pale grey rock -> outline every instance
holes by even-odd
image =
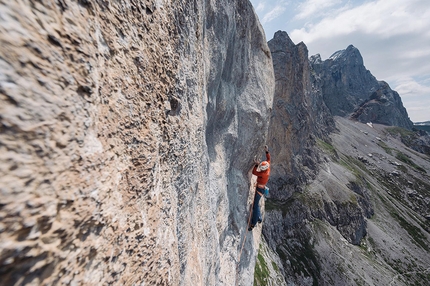
[[[261,27],[248,1],[98,1],[19,1],[4,1],[0,5],[0,96],[1,100],[0,167],[1,232],[0,237],[0,273],[3,283],[9,285],[51,285],[55,284],[90,285],[233,285],[251,285],[260,232],[252,236],[246,230],[251,185],[248,172],[255,154],[260,153],[265,142],[273,93],[274,79],[270,53]],[[244,235],[248,235],[239,264],[239,252]]]

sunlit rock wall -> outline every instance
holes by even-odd
[[[271,56],[262,30],[248,1],[105,1],[18,1],[0,2],[0,121],[0,272],[2,283],[50,285],[56,283],[88,285],[235,285],[251,285],[256,252],[252,236],[248,237],[238,264],[239,251],[246,231],[249,172],[253,159],[265,144],[274,83]]]

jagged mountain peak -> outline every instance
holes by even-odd
[[[322,62],[321,55],[319,54],[315,54],[317,55],[312,55],[309,60],[311,64],[321,64]]]
[[[349,116],[362,122],[368,122],[370,121],[387,125],[393,125],[411,129],[413,125],[409,118],[406,110],[403,105],[400,97],[397,92],[393,91],[386,82],[377,80],[365,66],[360,51],[351,44],[346,49],[338,51],[332,54],[328,60],[321,61],[320,56],[312,56],[309,60],[317,76],[321,79],[322,85],[322,91],[325,103],[333,115],[345,116]]]
[[[357,48],[352,45],[349,45],[346,49],[337,51],[330,56],[328,60],[339,61],[348,61],[355,64],[362,65],[364,64],[363,59],[360,52]]]
[[[268,42],[277,43],[272,46],[282,49],[289,48],[296,46],[289,36],[287,32],[279,30],[274,35],[273,39]]]

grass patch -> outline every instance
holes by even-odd
[[[303,238],[303,240],[295,241],[290,247],[286,241],[284,245],[277,246],[276,252],[279,256],[283,264],[288,261],[290,261],[290,263],[287,267],[291,266],[293,272],[300,276],[311,277],[313,281],[312,285],[317,286],[319,280],[321,268],[317,254],[314,250],[314,247],[309,242],[307,238]]]
[[[426,173],[426,170],[421,167],[417,165],[405,154],[399,151],[397,151],[396,158],[401,161],[420,171]]]
[[[349,203],[353,204],[353,205],[357,206],[358,204],[357,198],[355,194],[350,194]]]
[[[374,249],[378,249],[377,248],[376,244],[373,238],[369,236],[367,236],[367,240],[372,248]]]
[[[430,251],[429,245],[428,247],[429,242],[426,237],[419,228],[411,224],[398,214],[393,212],[391,214],[408,233],[413,239],[413,241],[416,245],[421,247],[427,251]]]
[[[399,151],[397,151],[396,158],[405,163],[411,166],[415,164],[414,163],[408,156],[403,153]]]
[[[408,139],[408,137],[415,137],[415,133],[414,132],[407,129],[406,129],[399,127],[395,126],[397,127],[392,127],[386,128],[386,131],[390,134],[395,136],[396,134],[400,135],[402,139]]]
[[[385,260],[396,272],[400,274],[404,272],[403,265],[402,261],[399,259],[394,259],[393,261]]]
[[[293,200],[296,195],[294,193],[292,197],[286,201],[284,201],[273,199],[270,198],[265,201],[265,210],[268,211],[281,211],[284,217],[291,208],[290,207],[292,204]]]
[[[268,285],[268,281],[266,280],[270,277],[269,274],[269,270],[267,266],[266,262],[264,258],[261,254],[261,247],[257,256],[257,260],[255,265],[254,278],[254,285]]]
[[[272,261],[272,265],[273,269],[277,272],[279,272],[279,269],[277,265],[274,261]]]
[[[335,148],[330,144],[322,140],[318,139],[317,140],[317,144],[322,151],[327,154],[335,161],[339,158],[338,154]]]
[[[356,177],[357,178],[363,178],[365,173],[371,175],[369,171],[363,162],[351,156],[345,155],[344,155],[340,161],[340,164],[352,172]]]
[[[398,168],[397,169],[403,172],[404,173],[408,173],[408,170],[405,166],[401,165],[396,167]]]
[[[377,145],[384,149],[387,154],[392,155],[392,148],[388,147],[388,146],[385,142],[381,141],[379,141],[378,140]]]
[[[307,276],[311,276],[313,279],[313,286],[318,284],[318,279],[320,272],[320,266],[316,254],[312,245],[307,241],[303,243],[301,249],[296,249],[298,250],[293,257],[290,257],[291,265],[295,273],[299,274],[303,274]]]

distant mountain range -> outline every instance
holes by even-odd
[[[424,122],[415,122],[414,124],[414,128],[419,130],[423,130],[429,133],[430,133],[430,121],[426,121]]]
[[[430,121],[427,121],[423,122],[416,122],[415,121],[414,126],[430,126]]]
[[[275,91],[267,141],[271,149],[270,197],[265,202],[262,232],[263,237],[254,272],[254,285],[428,285],[430,258],[430,209],[428,205],[430,184],[430,136],[416,130],[430,127],[430,121],[416,125],[410,119],[399,94],[385,82],[377,79],[365,67],[359,50],[351,45],[344,50],[335,52],[329,59],[322,61],[319,54],[309,57],[305,43],[294,44],[286,32],[278,31],[268,43],[272,57],[275,80]],[[404,273],[416,273],[410,276]]]

